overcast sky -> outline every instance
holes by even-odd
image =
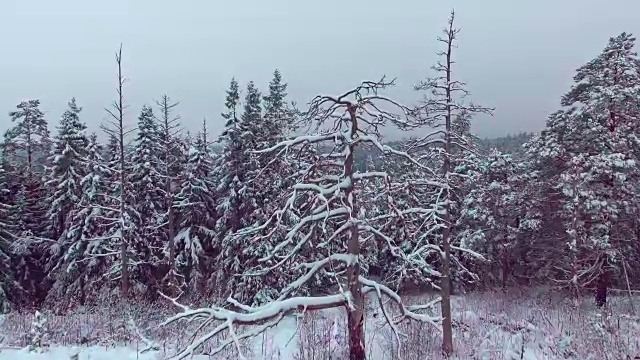
[[[446,22],[450,10],[455,7],[460,32],[456,76],[467,82],[475,102],[496,108],[494,118],[478,118],[473,127],[481,137],[542,129],[547,114],[557,109],[560,95],[568,89],[575,69],[598,54],[610,37],[624,31],[640,34],[640,0],[537,0],[533,1],[493,0],[428,1],[424,0],[325,0],[320,2],[299,0],[243,0],[225,1],[203,0],[120,0],[98,1],[76,0],[0,0],[0,131],[6,130],[10,124],[7,114],[21,100],[40,98],[52,130],[72,95],[83,108],[82,118],[93,131],[106,118],[104,109],[115,96],[115,72],[114,51],[123,43],[124,72],[129,79],[125,89],[129,122],[134,123],[142,105],[151,103],[165,93],[181,103],[179,110],[186,128],[196,130],[204,116],[216,135],[221,130],[224,93],[233,75],[243,84],[252,79],[265,91],[274,69],[279,68],[288,83],[290,98],[304,104],[316,93],[339,93],[366,79],[377,79],[382,75],[398,78],[397,86],[390,94],[407,104],[417,100],[411,85],[429,74],[439,46],[435,39]]]

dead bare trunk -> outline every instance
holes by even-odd
[[[121,273],[121,293],[123,298],[126,298],[128,296],[129,282],[128,264],[127,249],[127,245],[123,240],[120,247],[121,263],[122,268]]]
[[[450,212],[451,190],[447,188],[446,193],[444,211],[442,219],[444,223],[443,236],[443,251],[444,255],[443,259],[441,294],[441,310],[443,318],[443,334],[442,351],[445,356],[450,356],[453,352],[453,344],[451,310],[451,296],[450,249],[451,216]],[[445,130],[446,128],[443,171],[447,185],[450,186],[450,180],[449,176],[451,169],[450,159],[452,148],[452,129],[451,125],[452,115],[452,91],[451,76],[453,36],[455,35],[453,27],[453,12],[449,24],[446,58],[446,101]]]
[[[118,67],[118,101],[116,105],[118,120],[119,154],[120,152],[119,167],[120,195],[120,237],[121,243],[120,247],[121,257],[121,292],[124,299],[128,296],[129,284],[128,262],[127,253],[126,226],[125,221],[126,205],[125,207],[126,195],[125,157],[124,148],[124,111],[123,90],[124,78],[122,74],[122,68],[121,64],[122,56],[122,46],[116,55],[116,60]]]
[[[364,299],[361,286],[359,281],[360,271],[359,261],[354,261],[348,266],[347,275],[348,287],[352,297],[352,302],[351,306],[347,306],[348,316],[348,321],[350,360],[365,360],[364,329],[363,330],[364,318]],[[354,190],[354,154],[355,146],[350,144],[347,146],[349,153],[345,160],[344,167],[345,177],[350,179],[348,188],[344,192],[351,211],[355,214],[355,206],[356,202]],[[357,259],[359,258],[360,250],[358,225],[354,223],[351,227],[348,243],[348,253]],[[350,106],[349,111],[351,122],[351,128],[352,140],[357,136],[357,116],[354,108]]]
[[[174,180],[176,176],[173,167],[177,162],[175,156],[176,144],[175,139],[179,130],[179,126],[178,122],[180,115],[172,116],[171,113],[174,108],[179,105],[179,102],[171,102],[169,96],[165,94],[160,101],[156,102],[160,109],[162,115],[159,123],[163,138],[164,173],[165,179],[164,190],[165,194],[164,197],[165,207],[167,211],[167,242],[169,255],[168,260],[168,267],[166,275],[163,281],[168,283],[169,287],[179,287],[177,280],[177,275],[175,263],[176,253],[175,243],[176,229],[176,220],[175,211],[173,205],[174,195]]]
[[[443,217],[443,221],[447,224],[443,231],[443,248],[444,256],[443,261],[441,291],[441,310],[443,318],[442,326],[443,328],[443,337],[442,350],[446,357],[453,353],[452,325],[451,314],[451,288],[450,265],[450,243],[449,245],[450,231],[449,226],[450,218],[449,209],[445,209],[446,213]]]
[[[29,174],[32,174],[33,170],[33,142],[31,137],[32,133],[31,126],[31,119],[26,118],[30,116],[29,112],[25,114],[24,125],[26,129],[27,142],[26,146],[28,166],[28,170]]]
[[[175,231],[173,201],[171,182],[171,180],[168,176],[166,187],[166,194],[167,194],[165,199],[168,210],[168,219],[167,230],[169,253],[168,268],[168,282],[169,286],[178,286],[175,274]]]

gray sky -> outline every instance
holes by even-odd
[[[224,93],[232,76],[236,76],[242,85],[253,79],[264,91],[275,67],[279,68],[288,83],[290,98],[304,104],[316,93],[339,93],[366,79],[377,79],[383,74],[398,78],[398,85],[390,94],[400,101],[411,104],[418,97],[410,88],[416,81],[430,74],[438,44],[435,39],[446,22],[449,11],[455,6],[458,26],[462,28],[457,55],[457,76],[467,82],[475,102],[497,108],[494,118],[478,118],[474,126],[479,136],[498,136],[511,132],[540,130],[547,114],[557,109],[560,95],[568,89],[575,69],[598,54],[610,37],[624,31],[640,35],[640,2],[632,0],[538,0],[534,1],[484,0],[427,1],[423,0],[326,0],[319,2],[296,0],[245,0],[225,1],[203,0],[121,0],[99,1],[75,0],[1,0],[0,8],[0,114],[7,114],[21,99],[40,98],[52,131],[69,99],[74,95],[84,109],[82,117],[94,131],[105,117],[104,109],[115,96],[115,72],[114,51],[123,42],[124,71],[129,80],[125,89],[129,123],[134,123],[142,105],[160,97],[164,93],[181,102],[179,109],[185,128],[195,130],[205,116],[216,135],[221,130]],[[9,116],[0,116],[0,132],[10,125]]]

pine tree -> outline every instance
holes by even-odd
[[[42,111],[39,109],[40,103],[39,99],[24,101],[17,105],[17,110],[9,113],[12,122],[17,123],[14,127],[7,130],[4,136],[4,143],[5,155],[11,156],[8,160],[27,168],[27,173],[40,172],[42,169],[42,164],[38,164],[39,157],[48,154],[49,136],[49,132],[47,122]]]
[[[629,257],[638,247],[630,239],[635,236],[638,223],[639,203],[637,182],[640,178],[636,165],[640,159],[638,149],[640,130],[637,119],[640,106],[640,61],[633,49],[635,39],[631,34],[623,33],[611,39],[601,54],[577,70],[575,83],[561,101],[564,108],[548,117],[546,128],[526,146],[535,171],[540,173],[538,186],[542,195],[557,205],[546,211],[547,215],[543,220],[547,238],[564,239],[560,242],[540,242],[536,245],[548,249],[548,268],[553,268],[548,275],[577,292],[586,285],[596,283],[596,304],[603,305],[606,301],[607,289],[615,279],[614,274],[622,274],[626,269]]]
[[[459,241],[466,247],[481,253],[489,260],[489,264],[498,268],[489,268],[488,276],[484,276],[485,285],[491,285],[501,282],[504,289],[508,285],[509,277],[513,275],[517,267],[518,253],[523,247],[521,243],[520,219],[525,218],[526,202],[524,187],[529,183],[523,165],[514,161],[510,155],[493,150],[486,159],[481,160],[479,165],[480,171],[472,177],[475,186],[466,193],[461,204],[461,212],[456,222]],[[494,277],[491,282],[488,277],[493,276],[498,272],[502,275],[499,281]]]
[[[20,285],[21,291],[21,301],[31,303],[38,303],[45,297],[39,286],[44,278],[43,263],[46,255],[38,245],[47,237],[46,199],[46,191],[41,177],[45,164],[43,157],[50,149],[49,133],[44,115],[39,108],[40,100],[28,100],[17,105],[18,110],[10,112],[11,121],[17,124],[5,132],[3,144],[3,156],[7,156],[5,161],[12,163],[8,175],[13,183],[11,191],[15,194],[10,204],[11,208],[9,219],[14,235],[14,242],[20,250],[12,259],[12,267],[15,272],[15,279]]]
[[[11,121],[17,124],[4,134],[3,150],[8,162],[15,164],[11,175],[23,186],[24,206],[19,209],[24,212],[17,215],[24,221],[24,227],[21,234],[30,236],[43,237],[47,235],[45,202],[44,197],[46,193],[40,177],[44,168],[43,164],[40,160],[43,155],[48,153],[50,144],[48,127],[43,113],[39,108],[40,104],[39,100],[28,100],[17,105],[18,110],[10,112]]]

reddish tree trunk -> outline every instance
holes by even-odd
[[[350,350],[349,359],[352,360],[366,360],[364,342],[363,319],[362,312],[353,311],[349,311],[348,316],[349,340],[349,352]]]
[[[350,360],[365,360],[365,353],[363,323],[364,315],[364,298],[361,285],[359,281],[360,271],[360,265],[357,260],[348,266],[347,273],[347,278],[349,291],[352,298],[352,306],[347,306],[348,316],[348,321]],[[345,190],[345,197],[351,212],[356,213],[356,195],[354,191],[354,157],[355,145],[348,145],[349,152],[345,160],[344,167],[344,173],[346,178],[350,179],[349,185]],[[360,253],[359,232],[358,225],[354,223],[351,227],[347,247],[348,245],[348,254],[358,259]],[[356,110],[350,105],[349,112],[351,123],[351,134],[352,140],[356,138],[358,127]]]

